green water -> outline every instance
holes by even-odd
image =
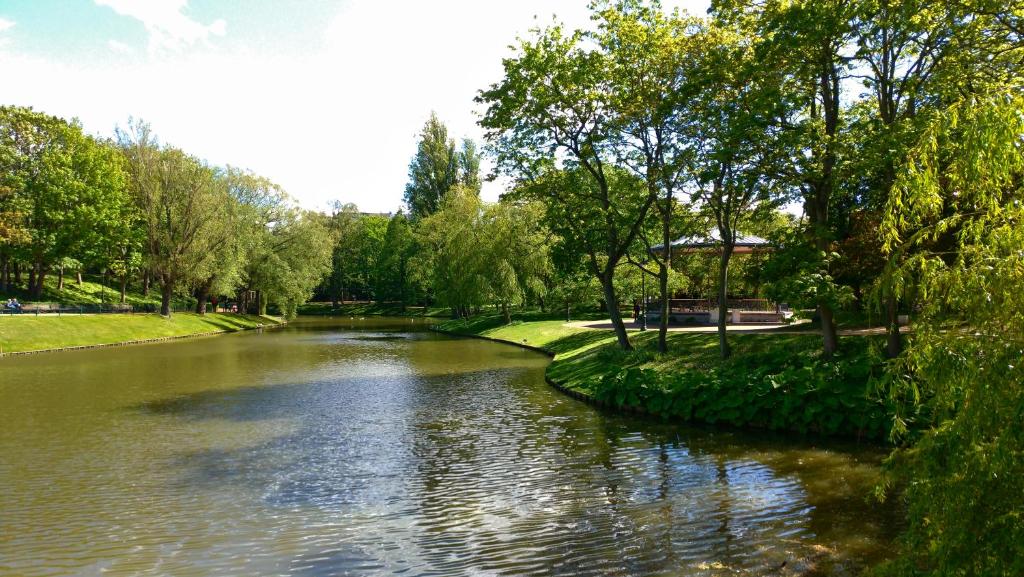
[[[423,320],[300,320],[285,329],[165,343],[0,359],[0,575],[22,575],[795,575],[814,569],[845,576],[886,555],[893,533],[893,513],[864,499],[877,477],[881,451],[813,443],[794,438],[690,428],[602,412],[559,393],[544,383],[545,356],[481,340],[447,338],[424,330]]]

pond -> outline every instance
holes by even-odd
[[[844,576],[887,555],[895,530],[895,512],[867,500],[884,453],[877,449],[756,433],[690,427],[602,411],[557,392],[543,381],[546,356],[506,345],[428,332],[423,319],[303,319],[283,329],[146,345],[0,358],[0,574],[5,575],[600,575],[791,575],[816,570]]]

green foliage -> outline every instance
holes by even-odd
[[[122,239],[133,218],[126,190],[126,176],[122,157],[115,148],[84,134],[80,126],[27,108],[0,106],[0,193],[6,205],[0,217],[0,253],[31,263],[35,271],[35,286],[28,287],[35,299],[40,296],[46,275],[62,258],[75,256],[81,260],[102,261],[110,245]]]
[[[418,219],[431,215],[439,209],[444,195],[455,185],[460,184],[479,195],[481,183],[479,172],[480,156],[474,143],[468,139],[464,139],[461,150],[457,150],[455,141],[449,138],[447,128],[441,120],[432,112],[421,133],[416,153],[409,166],[409,180],[405,190],[405,202],[413,219]]]
[[[850,287],[837,282],[831,270],[833,262],[841,258],[838,253],[825,253],[812,247],[795,233],[784,243],[780,249],[772,253],[764,262],[763,277],[766,281],[765,293],[769,298],[778,302],[785,302],[799,309],[812,308],[823,303],[834,309],[840,308],[853,301],[853,292]]]
[[[1020,186],[1024,175],[1024,104],[1017,86],[984,95],[969,96],[950,107],[929,126],[901,172],[882,223],[886,247],[892,256],[887,273],[896,287],[912,281],[922,297],[917,329],[904,353],[892,363],[885,392],[892,398],[906,398],[928,408],[932,427],[909,449],[895,453],[890,461],[890,484],[904,493],[910,521],[899,557],[878,571],[885,575],[1018,575],[1024,572],[1024,421],[1024,380],[1020,366],[1024,351],[1024,258],[1024,189]],[[893,432],[903,437],[907,419],[898,413]]]
[[[653,359],[650,353],[635,353],[619,358],[598,357],[607,365],[625,367],[607,373],[591,388],[595,398],[619,407],[634,407],[668,418],[781,430],[880,439],[886,438],[893,408],[890,401],[875,396],[871,381],[881,372],[864,346],[827,361],[813,355],[781,355],[779,350],[738,355],[731,360],[704,370],[669,372],[639,366]]]

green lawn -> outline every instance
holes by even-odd
[[[215,332],[228,332],[254,328],[261,324],[265,326],[279,324],[279,320],[269,317],[223,313],[209,313],[204,316],[191,313],[176,313],[169,319],[153,314],[65,315],[0,315],[0,350],[4,353],[43,350],[78,346],[121,343],[132,341],[183,336]]]

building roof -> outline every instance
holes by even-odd
[[[672,242],[670,246],[677,249],[692,250],[716,248],[722,245],[721,237],[717,230],[713,230],[708,233],[703,235],[687,236],[682,237]],[[758,236],[737,234],[736,237],[735,248],[752,250],[762,248],[766,249],[772,247],[771,242]],[[652,251],[662,250],[663,244],[650,247]]]

